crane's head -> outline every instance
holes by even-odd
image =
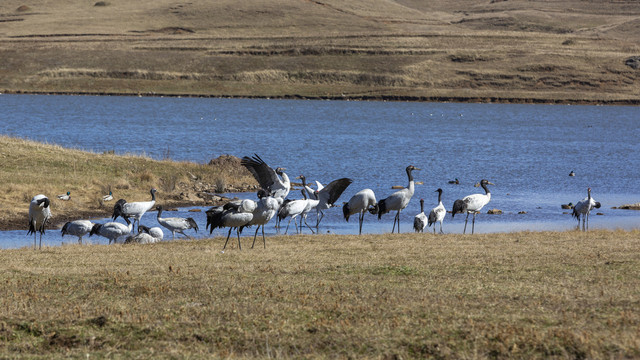
[[[257,192],[257,196],[260,200],[261,199],[268,196],[267,192],[265,190],[261,189]]]
[[[475,184],[474,187],[477,187],[489,185],[495,185],[495,184],[485,179],[482,179],[480,182]]]
[[[421,169],[416,167],[412,165],[409,165],[406,169],[407,173],[408,172],[415,170],[421,170]]]
[[[284,170],[286,170],[286,168],[278,167],[275,170],[276,174],[281,175],[283,174]]]

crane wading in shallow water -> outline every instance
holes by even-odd
[[[172,235],[172,239],[175,240],[175,233],[177,232],[183,235],[188,238],[192,238],[183,232],[189,229],[194,229],[197,234],[198,229],[199,231],[197,224],[194,219],[190,217],[186,218],[174,217],[162,218],[163,207],[159,205],[156,207],[157,213],[157,220],[159,224],[171,231]]]
[[[137,221],[139,226],[140,219],[143,215],[155,205],[156,200],[155,195],[157,191],[154,187],[150,191],[152,199],[150,201],[142,202],[133,202],[129,203],[124,199],[118,200],[114,206],[113,214],[112,217],[115,221],[119,215],[124,218],[134,218],[133,225]]]
[[[45,232],[45,227],[52,215],[50,208],[50,201],[44,194],[40,194],[33,197],[30,203],[29,210],[29,227],[27,235],[34,233],[34,249],[36,246],[36,232],[40,232],[40,239],[39,248],[41,248],[42,241],[42,237]]]
[[[128,225],[116,222],[108,222],[104,224],[94,224],[90,232],[90,236],[97,234],[106,238],[109,239],[109,245],[112,241],[117,244],[118,239],[129,234],[134,226],[127,217],[123,217]]]
[[[91,221],[87,220],[76,220],[65,223],[61,230],[62,238],[65,235],[72,235],[78,237],[78,243],[82,245],[82,237],[89,234],[94,225]]]
[[[483,207],[490,202],[491,198],[490,190],[487,187],[487,185],[495,185],[486,179],[482,179],[479,184],[484,190],[486,194],[473,194],[457,200],[454,202],[452,212],[452,219],[456,213],[467,213],[463,234],[466,233],[466,228],[469,214],[473,212],[472,227],[472,235],[474,232],[476,214],[480,212]]]
[[[400,233],[400,213],[409,203],[414,193],[414,181],[412,171],[417,170],[422,170],[410,164],[406,169],[409,182],[407,187],[400,190],[394,193],[388,197],[379,201],[378,206],[378,219],[381,219],[381,216],[391,211],[397,211],[394,220],[392,231],[394,233],[396,221],[398,225],[398,233]]]
[[[601,208],[601,203],[594,200],[591,196],[591,188],[588,188],[588,196],[582,200],[576,203],[573,209],[572,216],[577,219],[578,223],[578,229],[580,226],[580,219],[582,216],[582,230],[584,231],[588,230],[588,223],[590,211],[595,208]],[[586,221],[586,226],[584,225]]]

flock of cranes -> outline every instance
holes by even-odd
[[[206,211],[206,228],[212,233],[215,228],[229,228],[223,250],[228,244],[232,231],[236,230],[239,250],[241,249],[240,234],[245,227],[257,226],[251,248],[255,245],[259,229],[262,228],[263,245],[266,249],[264,226],[274,218],[279,232],[282,220],[289,218],[285,233],[293,220],[297,233],[303,233],[303,222],[313,234],[315,229],[307,223],[307,216],[312,210],[316,212],[315,228],[317,232],[325,210],[337,207],[336,202],[353,180],[346,178],[337,179],[324,186],[317,181],[315,190],[307,184],[305,175],[301,175],[296,178],[302,181],[302,199],[292,200],[288,198],[292,183],[282,167],[271,168],[256,154],[251,157],[245,156],[240,163],[252,174],[261,187],[257,194],[258,200],[233,200],[221,206],[215,206]],[[139,221],[145,213],[155,207],[157,211],[157,222],[172,233],[173,240],[176,233],[189,237],[184,231],[191,229],[198,231],[198,226],[194,218],[162,217],[163,207],[156,204],[156,189],[150,189],[151,201],[129,202],[121,198],[115,203],[111,222],[99,224],[86,220],[68,221],[61,230],[62,235],[76,235],[80,244],[84,236],[97,234],[115,243],[122,239],[124,243],[153,243],[163,240],[162,228],[142,226]],[[361,235],[366,212],[376,215],[380,219],[386,213],[395,212],[392,233],[400,229],[400,214],[407,206],[415,193],[414,171],[420,171],[417,167],[410,165],[405,168],[408,179],[408,185],[377,202],[373,190],[367,188],[359,191],[343,204],[343,216],[347,223],[352,215],[358,214],[358,228]],[[491,201],[491,193],[487,185],[495,185],[483,178],[476,186],[484,189],[484,194],[476,193],[454,201],[451,213],[453,218],[458,213],[466,214],[463,233],[466,233],[468,218],[472,215],[472,235],[475,229],[475,216]],[[44,194],[33,196],[29,208],[29,234],[34,234],[34,248],[37,241],[36,233],[40,232],[40,248],[47,223],[51,217],[50,201]],[[443,190],[438,187],[438,205],[430,210],[428,216],[424,210],[424,199],[420,199],[420,213],[414,217],[413,227],[416,232],[423,232],[425,228],[433,225],[433,232],[436,233],[436,223],[440,223],[440,233],[443,233],[443,222],[447,212],[442,201]],[[575,204],[572,214],[579,222],[582,218],[582,230],[588,230],[589,211],[602,205],[593,199],[589,187],[587,197]],[[113,197],[111,191],[102,199],[109,202]],[[121,216],[127,224],[114,221]],[[137,222],[137,235],[131,234]],[[459,184],[458,178],[448,183]]]

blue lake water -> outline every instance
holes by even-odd
[[[143,154],[158,159],[165,157],[204,163],[222,154],[230,154],[240,157],[257,153],[270,165],[285,167],[291,179],[303,173],[309,181],[318,180],[325,184],[337,178],[348,177],[355,180],[338,202],[346,201],[359,190],[371,187],[379,200],[393,193],[391,186],[408,184],[404,168],[411,163],[423,169],[413,175],[425,185],[417,185],[414,198],[402,215],[402,232],[412,231],[413,216],[419,212],[419,199],[424,197],[426,212],[437,204],[437,188],[442,187],[445,206],[450,210],[454,200],[483,190],[472,186],[482,178],[492,180],[492,201],[477,218],[476,232],[499,232],[525,230],[564,230],[574,228],[576,223],[559,205],[585,198],[587,187],[591,187],[594,198],[602,203],[601,216],[591,215],[590,228],[631,229],[640,227],[640,212],[610,209],[621,204],[640,202],[640,107],[433,103],[171,98],[17,95],[0,95],[0,107],[3,111],[0,133],[92,151]],[[341,208],[327,211],[320,231],[344,234],[357,233],[357,217],[346,223],[341,216]],[[390,232],[394,216],[390,212],[379,221],[372,215],[367,215],[363,231],[369,233]],[[27,246],[31,241],[24,230],[0,232],[0,247]],[[461,233],[465,217],[448,215],[444,224],[445,233]],[[48,245],[60,244],[59,232],[53,229],[44,236]],[[188,213],[201,224],[200,237],[204,232],[204,213]],[[156,225],[155,212],[144,216],[142,223]],[[503,209],[503,215],[486,215],[486,209]],[[460,178],[461,185],[447,184],[454,178]],[[255,194],[236,194],[240,197],[254,198]],[[289,197],[298,198],[300,193],[293,190]],[[267,226],[268,233],[273,234],[273,226]],[[254,233],[249,228],[244,236]],[[575,177],[567,176],[573,169]]]

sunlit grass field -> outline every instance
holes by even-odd
[[[0,251],[0,357],[89,358],[97,357],[150,358],[428,358],[454,359],[469,358],[578,358],[600,359],[640,357],[640,231],[568,231],[470,235],[391,234],[355,236],[319,235],[269,237],[265,248],[259,243],[251,250],[249,237],[244,237],[242,251],[235,244],[221,253],[224,238],[174,241],[150,245],[72,245],[34,250],[29,248]]]

